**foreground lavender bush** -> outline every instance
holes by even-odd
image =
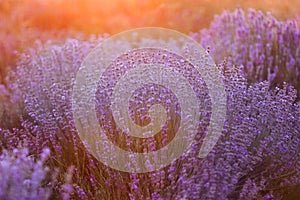
[[[23,199],[26,200],[38,200],[47,199],[50,197],[52,188],[51,177],[49,179],[49,168],[45,167],[44,164],[46,160],[49,156],[49,149],[45,149],[38,160],[34,160],[34,158],[29,155],[28,149],[23,149],[14,149],[13,152],[4,151],[0,156],[0,199],[11,200]]]
[[[203,160],[196,160],[192,157],[188,163],[193,163],[193,173],[189,172],[185,172],[181,179],[178,190],[181,197],[189,199],[292,199],[292,195],[299,194],[300,178],[300,124],[300,106],[294,103],[296,96],[296,91],[286,85],[283,89],[276,88],[275,91],[269,91],[269,84],[265,82],[255,84],[247,88],[246,80],[237,74],[227,74],[228,108],[228,112],[223,134],[217,145],[209,156]],[[298,187],[298,190],[292,190]]]
[[[270,87],[281,86],[284,81],[294,86],[298,92],[298,101],[300,96],[300,27],[295,20],[290,20],[285,22],[281,22],[275,19],[270,13],[264,14],[260,11],[250,10],[245,13],[242,9],[238,9],[233,12],[224,11],[220,16],[216,16],[209,29],[203,30],[199,36],[200,43],[206,48],[210,48],[210,52],[217,63],[221,63],[226,57],[228,64],[242,65],[247,79],[250,83],[266,80],[270,82]]]
[[[258,83],[248,88],[245,80],[238,74],[225,70],[232,67],[220,67],[225,72],[224,76],[227,87],[228,100],[227,117],[222,137],[208,157],[201,159],[197,157],[202,136],[198,136],[191,152],[164,169],[144,174],[130,174],[116,171],[107,167],[100,163],[87,152],[78,137],[74,124],[71,109],[72,86],[75,75],[84,57],[95,45],[99,41],[95,40],[85,42],[74,40],[69,40],[62,46],[55,45],[32,51],[22,57],[17,70],[11,77],[10,88],[18,98],[23,109],[20,119],[22,121],[21,128],[31,134],[25,139],[31,143],[29,151],[37,151],[45,146],[49,146],[53,155],[52,162],[54,167],[58,166],[62,173],[67,171],[69,166],[74,165],[73,191],[69,190],[74,199],[198,199],[241,199],[274,198],[281,199],[287,196],[291,188],[300,184],[299,154],[300,134],[300,111],[299,104],[294,104],[296,96],[295,90],[287,86],[285,88],[268,91],[269,86],[267,82]],[[11,132],[5,132],[9,137],[2,138],[3,144],[16,140]],[[206,134],[205,127],[201,127]]]

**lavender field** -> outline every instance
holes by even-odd
[[[300,12],[296,9],[300,4],[300,0],[259,2],[247,1],[174,1],[111,1],[79,0],[73,1],[4,1],[0,1],[0,200],[83,199],[161,200],[178,199],[199,200],[272,199],[295,200],[300,199]],[[170,151],[170,145],[180,131],[184,133],[193,129],[191,121],[199,118],[193,137],[185,136],[191,142],[190,149],[168,164],[157,167],[156,160],[168,161],[181,147],[183,139]],[[166,28],[163,40],[153,30],[146,33],[154,36],[150,39],[143,37],[143,29],[130,40],[123,31],[151,26]],[[210,127],[219,134],[213,147],[205,156],[199,158],[199,153],[211,132]],[[150,126],[154,119],[161,125],[154,135],[139,137],[137,132]],[[155,152],[166,147],[167,154],[142,161],[131,156]],[[94,128],[94,120],[116,148],[102,144]],[[130,152],[131,160],[124,162],[116,149]],[[174,39],[168,37],[168,30],[176,30]],[[83,74],[89,65],[93,66],[92,74]],[[138,162],[143,162],[146,170],[137,169]],[[99,62],[106,63],[106,68],[97,69]],[[122,120],[130,127],[126,129],[119,125]],[[87,133],[95,146],[85,140]],[[196,53],[191,45],[201,45]],[[146,75],[131,75],[132,70]],[[112,167],[101,160],[113,163],[118,167]],[[183,88],[184,79],[191,86]],[[155,78],[160,84],[149,84]],[[82,90],[88,91],[77,96],[77,92]],[[224,121],[212,120],[224,116]],[[95,99],[89,98],[88,93],[93,93]],[[195,92],[195,101],[189,91]],[[121,108],[114,105],[121,101]],[[184,78],[176,79],[178,73]],[[211,71],[219,75],[212,77]],[[128,118],[122,117],[123,110]],[[120,165],[127,165],[125,171]],[[155,66],[147,71],[150,64]],[[139,66],[147,66],[139,71]],[[82,109],[79,115],[76,109]],[[89,109],[95,109],[95,115]],[[189,125],[183,130],[182,125]],[[85,135],[82,130],[89,130]],[[99,79],[95,82],[91,77]]]

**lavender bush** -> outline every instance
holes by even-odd
[[[28,149],[24,148],[18,148],[20,149],[15,149],[11,152],[5,150],[0,156],[0,199],[11,200],[23,199],[26,200],[36,200],[49,199],[52,189],[51,177],[49,177],[49,168],[44,166],[45,162],[48,158],[50,153],[49,149],[44,149],[43,153],[40,155],[40,159],[36,160],[31,156],[29,154]]]
[[[44,147],[50,147],[52,154],[52,168],[59,167],[60,171],[59,179],[63,184],[63,175],[71,165],[75,164],[79,167],[85,166],[85,162],[90,158],[86,155],[74,129],[72,123],[71,103],[70,102],[72,86],[76,73],[85,55],[97,44],[101,41],[101,37],[99,40],[93,39],[87,42],[82,42],[78,40],[67,40],[65,45],[50,45],[41,46],[36,49],[30,49],[27,54],[23,54],[18,64],[18,68],[16,72],[11,74],[8,79],[9,85],[8,90],[13,91],[14,98],[10,98],[19,109],[20,129],[24,134],[17,134],[17,137],[13,137],[15,130],[11,131],[4,131],[3,143],[14,141],[13,143],[19,142],[22,138],[26,142],[30,152],[37,152]],[[92,169],[86,169],[77,168],[73,171],[80,171],[77,173],[80,177],[78,181],[84,185],[81,172],[87,171]],[[59,197],[60,194],[53,194]],[[79,157],[84,159],[79,161]],[[91,177],[86,177],[89,181]]]
[[[191,151],[172,164],[160,170],[143,174],[131,174],[114,170],[102,164],[87,152],[79,137],[74,125],[71,102],[73,81],[83,59],[87,54],[102,38],[87,41],[68,40],[62,45],[51,45],[33,49],[22,55],[16,71],[9,76],[7,89],[13,92],[11,101],[19,107],[19,127],[11,130],[1,130],[0,144],[7,148],[20,142],[27,144],[30,152],[39,152],[47,145],[51,151],[51,168],[59,167],[60,171],[58,181],[63,185],[64,175],[68,170],[73,172],[72,183],[63,186],[63,198],[87,199],[205,199],[286,199],[294,189],[300,186],[300,151],[300,105],[295,103],[296,91],[287,84],[282,84],[284,88],[269,90],[269,86],[273,84],[274,79],[270,79],[271,83],[267,82],[261,82],[257,79],[255,84],[248,86],[240,68],[232,68],[235,58],[241,56],[238,51],[229,51],[232,58],[220,65],[220,71],[224,72],[224,80],[228,97],[228,103],[226,121],[222,136],[213,150],[206,158],[202,159],[197,157],[203,137],[206,133],[205,123],[202,124],[203,135],[197,135]],[[286,53],[277,55],[274,48],[275,63],[286,63]],[[213,55],[220,55],[219,62],[228,54],[225,48],[221,55],[216,53],[218,44],[214,44],[211,48]],[[61,197],[61,190],[54,188],[54,197]],[[284,49],[294,52],[294,46],[290,45]],[[247,59],[254,64],[252,57],[242,58]],[[153,141],[154,145],[162,141]],[[205,85],[200,89],[205,91]],[[67,177],[69,183],[71,178]]]
[[[188,199],[288,199],[293,193],[297,194],[299,192],[300,178],[300,161],[299,157],[300,147],[300,128],[299,124],[300,118],[300,106],[293,103],[296,97],[296,91],[286,85],[283,89],[276,88],[275,91],[269,91],[269,83],[265,82],[258,83],[248,87],[245,79],[239,75],[231,72],[226,75],[228,98],[228,109],[227,118],[222,136],[214,150],[207,158],[200,160],[193,157],[189,158],[183,174],[179,176],[177,190],[178,194],[170,193],[172,198],[176,195]],[[297,191],[291,190],[298,187]]]
[[[265,14],[260,11],[250,10],[245,13],[242,9],[238,9],[233,12],[225,11],[219,16],[216,16],[209,29],[202,30],[200,34],[193,34],[197,39],[205,48],[209,48],[211,54],[217,63],[221,63],[226,57],[228,64],[242,65],[247,79],[249,83],[259,82],[265,80],[269,81],[271,87],[282,86],[284,81],[294,86],[298,92],[298,101],[300,96],[300,38],[300,28],[295,19],[282,22],[277,20],[269,13]]]

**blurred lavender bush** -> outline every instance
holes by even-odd
[[[235,40],[235,22],[226,25],[225,20],[231,14],[224,14],[224,23],[213,23],[216,28],[225,26],[232,35],[225,36],[226,31],[220,33],[208,30],[207,39],[208,43],[217,62],[221,62],[225,56],[229,56],[226,63],[221,64],[220,68],[224,73],[224,79],[228,96],[228,108],[226,121],[222,136],[218,143],[208,157],[200,160],[197,156],[202,137],[197,139],[191,152],[164,169],[145,174],[129,174],[116,171],[109,168],[100,163],[88,153],[77,135],[72,114],[71,103],[73,81],[83,59],[91,49],[101,42],[103,38],[86,41],[74,40],[68,40],[62,45],[49,45],[30,50],[21,57],[17,70],[9,75],[8,82],[8,90],[13,92],[11,101],[20,108],[19,114],[20,122],[19,129],[2,131],[1,144],[7,148],[22,141],[26,143],[30,152],[39,152],[47,145],[51,151],[52,168],[59,167],[62,174],[68,171],[69,166],[74,165],[73,185],[64,187],[66,194],[66,198],[70,195],[75,199],[200,199],[287,199],[300,184],[300,151],[300,105],[294,103],[296,98],[296,91],[287,84],[282,84],[283,88],[276,88],[274,82],[277,76],[282,78],[279,73],[275,69],[275,65],[284,64],[287,71],[286,63],[291,58],[287,56],[290,51],[293,59],[299,58],[299,48],[292,42],[287,46],[283,45],[285,50],[276,47],[276,42],[273,38],[270,43],[273,57],[272,64],[261,64],[257,67],[256,57],[259,51],[257,40],[252,38],[256,45],[247,42],[246,35]],[[233,64],[243,65],[254,71],[246,70],[247,79],[242,77],[244,69],[232,68]],[[284,25],[283,23],[271,22],[282,29],[293,30],[294,25]],[[254,15],[259,29],[261,20],[265,19],[262,14]],[[243,11],[239,9],[235,15],[249,23],[243,16]],[[281,36],[278,31],[279,36],[283,38],[288,37],[292,41],[296,40],[298,36]],[[299,68],[299,59],[291,69],[295,70]],[[267,65],[267,76],[263,79],[262,73]],[[294,83],[295,72],[287,81]],[[258,83],[248,86],[247,80]],[[63,184],[63,176],[59,175],[58,180]],[[263,30],[259,30],[264,40],[268,41],[263,34]],[[248,65],[241,63],[243,59],[247,60]],[[244,48],[244,54],[236,48]],[[274,90],[269,90],[270,84],[274,86]],[[227,49],[223,48],[222,44],[226,43]],[[259,82],[267,79],[271,82]],[[237,27],[244,27],[246,23]],[[215,36],[219,40],[212,40]],[[251,51],[250,46],[256,50]],[[242,42],[240,47],[238,42]]]
[[[5,150],[0,156],[0,199],[7,200],[38,200],[47,199],[50,197],[52,189],[52,184],[51,179],[55,177],[49,177],[49,168],[44,166],[45,162],[48,158],[50,153],[49,149],[45,149],[40,156],[40,159],[36,160],[31,156],[30,156],[27,148],[22,148],[16,149],[11,152]]]
[[[204,48],[209,48],[210,53],[214,58],[216,63],[221,63],[226,57],[228,64],[242,65],[247,79],[249,83],[259,82],[265,80],[269,81],[272,88],[276,86],[282,86],[283,82],[293,85],[298,90],[298,101],[300,97],[300,27],[296,20],[291,20],[283,22],[278,21],[269,13],[265,14],[260,11],[256,11],[251,9],[245,13],[242,9],[238,9],[233,12],[225,11],[219,16],[216,16],[208,29],[202,30],[200,34],[194,34],[195,38],[202,44]]]

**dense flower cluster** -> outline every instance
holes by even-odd
[[[12,152],[4,151],[0,157],[0,199],[12,200],[23,199],[40,200],[49,198],[51,194],[52,189],[51,180],[51,175],[49,178],[49,168],[43,166],[50,153],[49,149],[44,149],[43,153],[40,155],[41,159],[35,160],[29,154],[28,149],[16,148]]]
[[[190,151],[175,162],[165,168],[144,174],[126,173],[109,168],[97,160],[88,152],[79,138],[74,123],[72,108],[72,90],[76,74],[84,58],[103,38],[86,41],[68,40],[62,45],[48,45],[33,49],[22,55],[16,71],[9,76],[7,90],[14,92],[10,100],[19,107],[19,127],[9,130],[0,130],[0,143],[3,160],[7,160],[8,153],[3,149],[11,149],[20,143],[28,147],[29,151],[36,154],[47,146],[51,151],[50,168],[60,167],[58,180],[62,189],[53,188],[53,197],[81,199],[243,199],[280,199],[287,198],[292,188],[300,185],[300,104],[294,102],[297,97],[295,89],[287,84],[282,84],[283,88],[268,89],[281,72],[274,69],[275,65],[282,66],[286,71],[288,66],[296,72],[292,75],[297,76],[299,65],[299,49],[292,41],[298,41],[297,35],[285,36],[286,32],[275,33],[285,41],[287,36],[291,42],[286,46],[270,36],[271,53],[273,57],[272,66],[266,63],[259,68],[257,64],[258,56],[266,55],[260,52],[259,44],[266,44],[257,42],[258,37],[252,26],[256,23],[255,27],[261,31],[263,41],[269,41],[263,34],[263,30],[259,29],[265,18],[261,13],[252,13],[253,21],[245,19],[242,9],[233,14],[225,14],[221,18],[225,22],[213,23],[216,29],[225,26],[231,35],[207,30],[207,39],[201,38],[209,43],[214,36],[224,38],[219,40],[213,40],[215,44],[207,43],[219,63],[225,56],[229,56],[226,63],[220,64],[220,69],[223,73],[227,96],[227,114],[222,136],[213,150],[206,158],[201,159],[197,156],[203,137],[207,133],[205,121],[199,125],[203,133],[197,135]],[[173,102],[165,101],[165,97],[175,101],[176,97],[166,88],[150,87],[144,91],[138,90],[132,97],[130,104],[138,116],[147,120],[147,109],[142,107],[149,99],[144,99],[143,92],[153,92],[158,99],[150,100],[170,107],[167,114],[176,115],[179,111],[170,106]],[[105,80],[109,86],[118,76],[116,70],[122,71],[129,62],[125,59],[129,54],[120,57],[115,69],[107,72]],[[207,88],[195,74],[193,70],[179,61],[177,64],[187,67],[182,70],[190,81],[199,84],[197,89],[205,95]],[[274,26],[278,32],[284,28],[294,33],[294,26],[277,22],[269,16],[265,26]],[[238,38],[233,31],[238,23],[243,23],[237,27],[249,26],[250,33]],[[96,92],[98,107],[104,100],[101,95],[108,91],[100,90]],[[164,142],[155,137],[150,146],[155,149]],[[133,55],[144,54],[143,60],[152,59],[152,55],[132,51]],[[101,125],[111,130],[115,126],[100,120]],[[244,64],[249,71],[231,66],[234,64]],[[122,137],[118,142],[124,142],[124,147],[133,145]],[[248,46],[246,35],[256,41],[254,46],[251,42]],[[281,79],[292,83],[299,81],[291,75],[291,79]],[[269,70],[265,79],[263,71],[265,64]],[[160,96],[156,91],[166,91],[170,94]],[[295,65],[287,65],[291,58],[296,60]],[[153,56],[159,62],[168,57],[162,54],[162,59]],[[240,21],[225,25],[226,20],[234,22],[233,18]],[[248,86],[247,80],[258,82]],[[247,79],[243,78],[243,71],[247,71]],[[117,43],[119,49],[127,45]],[[278,42],[284,49],[275,47]],[[226,42],[227,50],[221,46]],[[139,100],[143,103],[134,102],[134,98]],[[14,176],[22,179],[23,174]],[[237,48],[244,48],[244,54]],[[248,66],[241,61],[248,60]],[[259,82],[266,79],[271,82]],[[0,191],[5,187],[1,184]],[[272,79],[270,73],[275,74]],[[68,184],[63,184],[65,179]],[[240,34],[244,34],[244,28]],[[238,46],[238,42],[244,45]],[[45,176],[39,176],[40,180]],[[16,188],[21,187],[17,183]],[[111,119],[110,115],[106,118]]]
[[[300,27],[295,20],[291,20],[284,22],[279,21],[273,17],[270,13],[264,14],[260,11],[250,10],[245,13],[242,9],[238,9],[233,12],[225,11],[219,16],[216,16],[209,29],[203,29],[198,37],[199,41],[205,48],[209,48],[210,53],[214,58],[216,62],[220,63],[226,58],[228,62],[237,65],[242,65],[248,81],[251,83],[265,80],[269,81],[271,87],[282,86],[284,81],[294,86],[297,90],[299,100],[300,86]]]
[[[222,137],[218,142],[213,151],[208,157],[202,160],[196,160],[192,158],[187,162],[189,166],[181,177],[180,185],[178,190],[181,197],[189,199],[288,199],[288,195],[289,189],[300,184],[300,160],[299,156],[300,150],[300,128],[299,124],[300,116],[300,106],[294,103],[296,91],[286,86],[282,89],[277,89],[274,91],[269,91],[269,84],[265,82],[255,84],[247,88],[246,80],[236,74],[227,76],[228,110],[226,121]]]

